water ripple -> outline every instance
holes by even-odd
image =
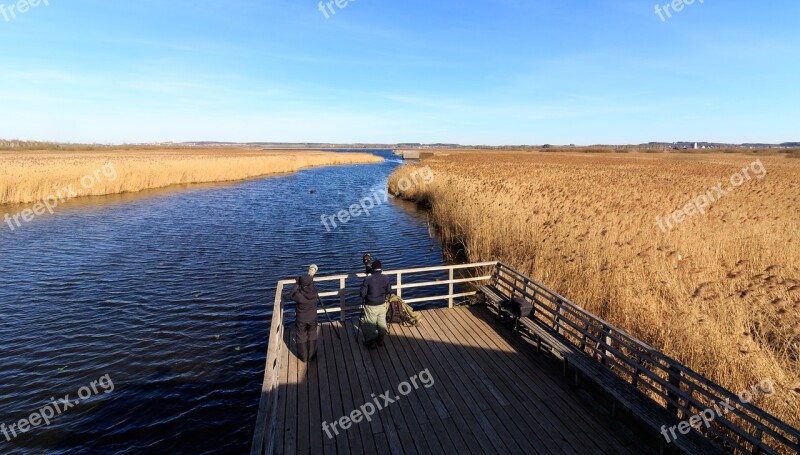
[[[409,204],[394,201],[377,207],[371,216],[358,218],[330,233],[320,223],[320,216],[334,214],[381,187],[397,162],[383,164],[312,169],[293,175],[228,184],[200,186],[78,200],[13,232],[0,229],[0,346],[0,423],[11,424],[48,404],[50,398],[77,397],[78,390],[108,373],[115,391],[96,395],[55,419],[49,427],[40,427],[10,442],[0,437],[0,453],[27,453],[242,453],[248,450],[257,410],[267,339],[268,321],[276,280],[300,275],[312,262],[320,265],[322,275],[360,271],[362,253],[369,249],[390,268],[441,264],[441,251],[429,237],[425,217]]]

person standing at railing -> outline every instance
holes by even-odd
[[[316,358],[318,334],[317,328],[318,324],[317,309],[317,305],[320,299],[318,289],[314,283],[313,276],[318,270],[317,265],[312,265],[309,269],[309,274],[299,277],[290,294],[290,299],[296,302],[296,333],[295,337],[297,346],[298,358],[305,363]]]
[[[389,278],[382,273],[382,263],[377,259],[372,265],[372,274],[365,279],[360,290],[360,295],[364,300],[365,305],[362,323],[365,340],[364,345],[369,349],[373,349],[377,346],[384,346],[384,338],[388,332],[386,317],[387,308],[386,303],[387,295],[391,293],[391,286]]]

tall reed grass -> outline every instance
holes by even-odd
[[[502,260],[520,269],[581,305],[733,391],[739,391],[770,377],[778,386],[779,394],[758,404],[796,426],[800,423],[800,236],[800,162],[780,156],[761,156],[768,173],[763,180],[752,180],[721,199],[705,215],[691,217],[666,234],[656,226],[656,216],[664,216],[751,163],[756,157],[737,154],[711,154],[705,155],[494,153],[458,153],[422,161],[434,171],[433,183],[422,182],[401,193],[397,182],[414,171],[414,166],[401,167],[390,177],[389,191],[426,204],[445,241],[461,245],[471,261]]]
[[[82,195],[100,195],[132,192],[181,184],[219,182],[239,180],[274,174],[295,172],[301,169],[318,166],[381,162],[382,158],[366,153],[352,153],[215,149],[171,149],[154,151],[138,150],[64,152],[46,151],[0,152],[0,204],[17,203],[29,203],[41,200],[70,185],[80,189],[79,183],[81,178],[110,163],[116,172],[117,179],[101,178],[92,186],[84,191]]]

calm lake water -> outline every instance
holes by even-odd
[[[337,230],[328,233],[319,221],[322,214],[333,214],[386,187],[386,178],[399,163],[391,160],[382,164],[311,169],[297,174],[228,184],[191,186],[126,195],[80,199],[58,208],[55,215],[42,216],[12,233],[4,223],[0,227],[0,423],[9,426],[67,395],[74,402],[80,392],[90,397],[53,418],[50,426],[41,426],[10,441],[0,432],[0,453],[247,453],[250,445],[263,376],[269,318],[276,280],[298,276],[312,263],[320,265],[320,275],[361,272],[361,253],[371,251],[390,269],[443,264],[442,250],[429,233],[426,215],[411,204],[393,200],[377,207],[369,217],[356,218]],[[96,393],[87,386],[105,375],[111,382],[95,383]],[[390,152],[374,152],[395,160]],[[0,217],[10,209],[2,207]]]

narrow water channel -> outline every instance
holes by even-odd
[[[277,280],[300,275],[311,262],[320,265],[320,275],[360,272],[363,251],[371,251],[390,269],[443,264],[442,249],[429,232],[426,215],[412,204],[391,199],[330,232],[321,224],[321,216],[334,214],[385,188],[387,177],[399,163],[388,151],[375,151],[389,160],[382,164],[311,169],[295,174],[228,184],[192,186],[125,195],[80,199],[17,230],[0,229],[0,424],[11,425],[66,395],[74,402],[81,391],[90,396],[33,431],[9,438],[0,433],[0,453],[242,453],[248,451],[257,410],[267,345],[268,319]]]

